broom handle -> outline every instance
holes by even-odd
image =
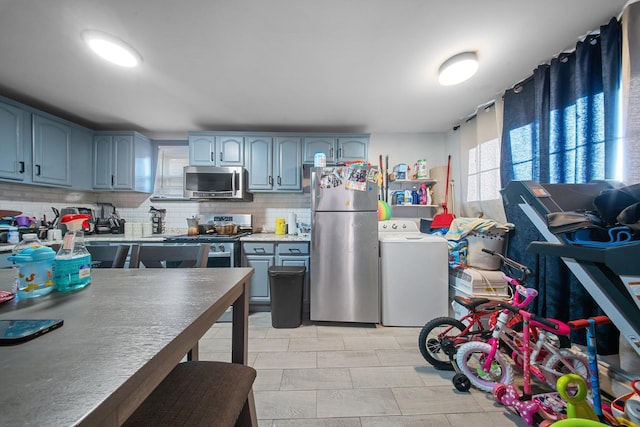
[[[445,211],[446,213],[447,211],[447,207],[449,188],[450,167],[451,158],[451,154],[448,157],[448,162],[446,180],[445,199],[443,203],[443,207]]]

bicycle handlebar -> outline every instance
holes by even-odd
[[[525,282],[527,277],[533,274],[532,270],[525,266],[504,256],[496,251],[485,248],[480,249],[486,253],[490,254],[490,255],[499,257],[505,265],[516,269],[522,271],[522,276],[520,279],[521,282]]]
[[[535,315],[535,314],[530,313],[530,319],[535,321],[548,327],[554,330],[559,330],[559,325],[547,319],[547,318]],[[526,311],[523,309],[519,308],[507,303],[501,302],[500,305],[502,307],[517,314],[521,311]]]
[[[602,315],[603,316],[597,316],[586,319],[575,320],[567,322],[571,329],[574,330],[580,329],[588,327],[590,323],[589,320],[593,320],[597,324],[605,324],[610,323],[610,319],[606,316]]]

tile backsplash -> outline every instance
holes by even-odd
[[[58,188],[37,186],[26,184],[17,184],[2,182],[0,186],[0,209],[19,210],[26,215],[42,219],[44,214],[49,221],[54,218],[52,207],[60,209],[66,207],[85,207],[97,209],[97,203],[110,203],[115,206],[120,216],[129,222],[151,222],[150,206],[160,209],[167,209],[165,228],[168,235],[187,231],[186,218],[195,215],[217,213],[240,213],[253,215],[253,225],[255,230],[274,231],[276,217],[288,217],[289,212],[294,212],[299,223],[311,224],[310,197],[308,193],[254,193],[254,202],[236,202],[218,201],[212,202],[170,201],[151,201],[149,194],[128,192],[100,192],[69,190]]]

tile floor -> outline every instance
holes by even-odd
[[[478,427],[525,426],[519,417],[494,403],[490,395],[474,389],[469,393],[458,392],[451,383],[452,372],[436,370],[423,359],[416,343],[420,328],[404,328],[363,325],[303,322],[300,327],[291,329],[272,328],[270,312],[257,312],[249,316],[249,364],[257,370],[254,393],[260,427],[278,426],[333,427],[392,427],[396,426],[435,427]],[[229,323],[218,323],[208,332],[200,343],[200,356],[202,360],[230,361],[230,346],[231,328]]]

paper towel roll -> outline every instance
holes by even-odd
[[[292,212],[290,212],[288,216],[287,226],[288,228],[288,234],[290,235],[294,235],[297,233],[296,214]]]

